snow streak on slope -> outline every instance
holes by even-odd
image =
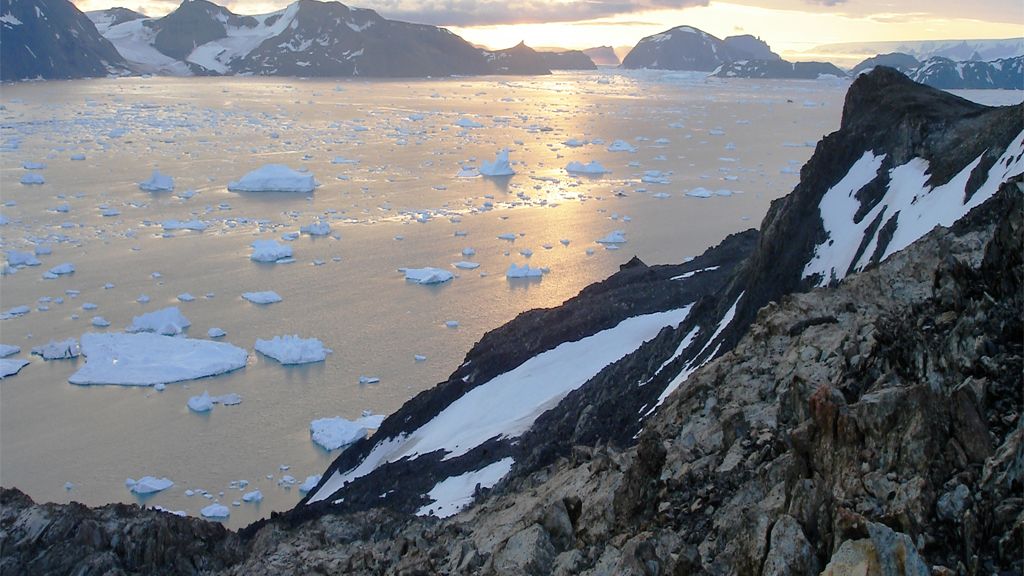
[[[493,463],[481,469],[445,479],[439,482],[426,494],[433,502],[422,507],[415,513],[420,516],[432,515],[442,519],[456,514],[463,508],[472,503],[477,486],[481,488],[489,488],[495,485],[511,471],[514,462],[513,458],[509,457]]]
[[[140,72],[158,74],[165,74],[183,76],[192,75],[186,64],[164,54],[158,51],[153,44],[157,31],[144,25],[151,20],[139,19],[112,26],[104,32],[103,36],[113,44],[117,50],[134,69]]]
[[[894,253],[905,248],[937,226],[950,226],[993,195],[1001,184],[1009,178],[1024,172],[1024,131],[1011,143],[990,170],[984,183],[970,198],[966,198],[967,183],[983,156],[979,156],[944,185],[931,188],[926,184],[929,177],[929,162],[918,157],[889,171],[890,181],[884,196],[857,224],[853,219],[860,204],[853,194],[872,180],[884,158],[868,152],[855,164],[841,181],[824,195],[819,205],[822,220],[829,239],[816,247],[815,254],[805,267],[803,277],[819,274],[818,286],[825,286],[834,279],[841,280],[850,271],[858,271],[868,265],[878,246],[881,226],[895,219],[895,231],[878,260],[884,260]],[[882,224],[872,231],[865,250],[857,261],[853,261],[869,227],[877,218]]]
[[[342,487],[344,483],[366,475],[382,464],[441,450],[445,452],[445,459],[461,456],[488,440],[496,437],[515,438],[526,432],[540,415],[552,408],[568,394],[583,385],[607,366],[635,350],[665,327],[677,325],[685,319],[690,308],[685,308],[625,319],[616,326],[575,342],[566,342],[475,388],[456,400],[432,419],[411,434],[381,441],[367,456],[359,466],[344,473],[338,471],[309,499],[310,503],[325,499]]]
[[[227,32],[227,37],[209,42],[195,48],[187,58],[188,61],[221,74],[230,74],[229,64],[233,60],[245,57],[266,40],[282,33],[293,21],[300,5],[296,2],[289,5],[286,9],[272,13],[253,17],[259,22],[255,27],[224,25]],[[271,24],[267,25],[268,20]]]

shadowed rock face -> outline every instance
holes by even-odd
[[[972,61],[958,62],[947,58],[937,57],[926,60],[917,68],[907,72],[908,76],[918,82],[942,89],[991,89],[1020,90],[1024,89],[1024,55],[1011,58],[1001,59],[989,62]]]
[[[921,63],[913,55],[895,52],[894,53],[882,54],[866,59],[857,65],[850,71],[850,75],[855,77],[864,72],[880,66],[892,68],[904,73],[907,73],[919,67]]]
[[[154,41],[155,48],[166,55],[179,60],[185,60],[197,46],[226,37],[227,33],[225,25],[253,27],[257,24],[255,18],[238,16],[225,8],[204,0],[185,0],[177,9],[166,16],[144,23],[149,27],[157,31]]]
[[[829,75],[842,78],[846,77],[846,73],[831,63],[823,62],[788,62],[780,59],[778,60],[746,60],[727,63],[718,68],[713,75],[719,77],[782,79],[804,79],[813,80],[822,75]]]
[[[550,68],[545,56],[521,42],[515,46],[507,49],[490,51],[482,51],[491,68],[491,72],[495,74],[510,75],[526,74],[533,75],[539,75],[550,74]]]
[[[50,79],[64,79],[105,76],[113,72],[124,71],[124,60],[111,43],[101,36],[92,22],[68,0],[0,0],[0,14],[5,18],[0,24],[0,80],[6,81],[37,78]]]
[[[622,67],[629,69],[645,68],[671,70],[713,71],[722,64],[733,61],[754,58],[752,54],[728,44],[718,38],[700,30],[689,26],[680,26],[658,34],[643,38],[623,60]]]
[[[582,51],[575,50],[560,52],[539,52],[544,60],[547,67],[552,70],[596,70],[597,66],[591,58]]]

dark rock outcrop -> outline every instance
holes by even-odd
[[[780,56],[772,51],[767,43],[752,35],[746,34],[726,37],[723,41],[726,45],[734,49],[747,54],[751,59],[758,60],[781,60]]]
[[[121,7],[115,7],[110,9],[95,11],[91,11],[86,14],[94,23],[101,34],[109,27],[132,21],[146,19],[146,15],[136,11]]]
[[[205,0],[184,0],[178,8],[164,17],[145,22],[146,26],[156,31],[154,39],[154,47],[163,54],[176,59],[184,61],[197,46],[227,37],[227,26],[253,28],[258,24],[255,18],[238,16],[225,8]]]
[[[583,52],[578,50],[570,50],[572,51],[552,52],[539,52],[543,58],[547,67],[551,70],[595,70],[597,67],[590,57]]]
[[[6,81],[38,78],[47,79],[62,79],[106,76],[115,73],[124,72],[124,60],[110,42],[100,35],[92,21],[67,0],[0,0],[0,80]]]
[[[602,66],[617,66],[621,63],[619,58],[616,54],[613,47],[609,46],[600,46],[586,49],[582,51],[597,65]]]
[[[502,75],[540,75],[551,74],[546,56],[532,49],[523,42],[513,47],[499,50],[483,51],[484,56],[488,62],[491,73]]]
[[[936,57],[926,60],[917,68],[908,72],[908,76],[915,81],[941,89],[989,89],[1024,90],[1024,55],[1012,58],[1002,59],[989,62],[970,61],[958,62],[946,58]]]
[[[894,53],[881,54],[866,59],[857,65],[850,71],[850,75],[854,77],[880,66],[884,66],[898,70],[906,74],[918,68],[921,64],[919,60],[913,56],[905,53],[893,52]]]
[[[791,62],[780,60],[745,60],[726,63],[719,67],[712,75],[717,77],[730,78],[800,79],[816,79],[823,74],[842,78],[846,77],[846,73],[831,63],[823,62]]]

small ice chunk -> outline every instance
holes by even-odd
[[[130,326],[124,330],[129,333],[150,332],[171,336],[179,334],[191,325],[190,321],[183,315],[177,307],[169,307],[134,317]]]
[[[284,299],[274,291],[260,291],[256,292],[244,292],[241,297],[255,304],[265,305],[280,302]]]
[[[187,402],[188,408],[193,411],[202,413],[211,411],[213,407],[213,403],[207,390],[201,395],[190,397]]]
[[[595,175],[605,174],[611,172],[596,160],[593,160],[587,164],[583,164],[582,162],[574,161],[568,163],[565,168],[566,172],[572,174]]]
[[[466,261],[461,261],[453,264],[454,267],[461,269],[470,270],[478,268],[480,264],[476,262]]]
[[[596,240],[597,243],[606,244],[616,244],[625,243],[626,241],[623,230],[615,230],[604,237]]]
[[[177,299],[182,302],[192,302],[196,299],[194,296],[187,292],[177,295]]]
[[[22,305],[20,306],[15,306],[0,314],[0,320],[5,320],[22,316],[29,313],[31,310],[30,306]]]
[[[29,173],[23,175],[20,180],[20,183],[24,185],[41,185],[45,183],[43,175],[36,173]]]
[[[483,161],[479,169],[480,174],[484,176],[497,177],[513,176],[516,172],[511,168],[509,160],[509,150],[505,148],[497,153],[495,161]]]
[[[157,478],[150,476],[145,476],[136,481],[131,478],[126,479],[126,485],[130,491],[136,494],[142,495],[155,493],[170,488],[175,483],[166,477]]]
[[[701,187],[697,187],[685,193],[686,196],[697,198],[709,198],[712,196],[712,192],[705,188]]]
[[[166,231],[183,230],[202,231],[206,230],[210,225],[205,222],[196,219],[186,221],[174,220],[166,220],[161,223],[162,227]]]
[[[539,268],[532,268],[524,264],[521,268],[512,262],[506,272],[506,277],[510,279],[521,278],[535,278],[543,276],[543,271]]]
[[[70,160],[75,161],[84,161],[86,158],[85,154],[79,153],[77,153],[70,156]]]
[[[253,251],[250,257],[252,261],[263,262],[273,262],[294,257],[291,245],[281,244],[275,240],[271,239],[264,239],[262,240],[256,240],[251,243]]]
[[[75,272],[75,268],[73,264],[69,263],[63,263],[49,269],[48,273],[55,276],[71,274]]]
[[[0,360],[0,379],[15,375],[25,366],[29,364],[28,360],[17,358],[4,358]]]
[[[173,178],[167,175],[160,173],[158,169],[154,169],[150,178],[138,184],[140,190],[153,192],[172,191],[174,187]]]
[[[300,232],[313,236],[325,236],[330,234],[331,228],[327,222],[320,221],[304,226],[300,226]]]
[[[627,142],[623,140],[614,140],[612,144],[607,147],[607,150],[611,152],[636,152],[637,148],[633,146]]]
[[[315,190],[317,183],[313,175],[309,173],[293,170],[287,166],[279,164],[268,164],[248,173],[239,180],[230,182],[227,187],[229,191],[240,192],[286,192],[309,193]]]
[[[455,121],[454,125],[464,128],[480,128],[484,125],[480,123],[469,118],[462,117]]]
[[[425,355],[415,354],[414,357],[414,361],[417,362],[422,362],[427,360],[427,358]]]
[[[497,238],[503,240],[514,241],[517,237],[517,235],[513,233],[504,233],[498,235]]]
[[[137,302],[141,304],[145,304],[150,302],[150,298],[148,295],[142,294],[136,300]]]
[[[236,393],[230,393],[219,396],[210,397],[213,404],[220,404],[223,406],[232,406],[240,404],[242,400],[241,396]]]
[[[8,250],[6,253],[8,265],[12,266],[37,266],[41,264],[41,261],[37,258],[35,254],[28,252],[21,252],[13,250]]]
[[[46,164],[41,162],[27,161],[23,162],[24,170],[42,170],[46,168]]]
[[[325,449],[329,451],[346,446],[366,437],[368,429],[360,423],[347,420],[341,417],[314,419],[310,425],[312,441]]]
[[[218,503],[213,503],[201,509],[200,513],[204,517],[217,519],[229,517],[230,513],[229,509],[225,506]]]
[[[303,339],[296,335],[287,335],[283,336],[276,336],[269,340],[256,339],[255,350],[276,360],[282,364],[299,364],[324,361],[331,350],[324,347],[322,342],[315,338]]]
[[[572,148],[581,147],[587,144],[588,141],[575,138],[571,138],[561,143],[568,147]]]
[[[13,345],[0,344],[0,358],[5,358],[11,356],[15,354],[20,353],[21,349],[19,346]]]
[[[450,281],[454,276],[450,271],[437,268],[427,267],[425,268],[408,268],[400,269],[405,275],[405,280],[420,284],[438,284]]]
[[[226,335],[225,331],[217,327],[212,327],[208,330],[207,334],[209,338],[218,338],[222,337]]]
[[[299,491],[302,493],[307,493],[313,490],[321,480],[322,475],[311,475],[306,477],[305,481],[299,486]]]
[[[449,320],[445,322],[445,326],[449,328],[458,328],[459,326],[459,322],[455,320]]]
[[[476,253],[475,249],[471,248],[472,247],[467,247],[462,250],[462,255],[468,257],[475,255]]]
[[[358,380],[359,384],[365,385],[366,384],[374,384],[380,382],[380,378],[375,376],[360,376]]]
[[[31,348],[31,354],[40,356],[45,360],[68,359],[76,358],[80,355],[81,351],[78,341],[74,338],[70,338],[65,340],[52,340],[44,345]]]
[[[250,503],[254,503],[259,502],[263,500],[263,494],[259,489],[243,494],[242,499],[245,502]]]
[[[65,483],[64,487],[66,491],[70,491],[74,488],[74,484],[71,482],[69,481]]]
[[[109,327],[111,323],[102,316],[94,316],[91,320],[92,326],[102,328]]]

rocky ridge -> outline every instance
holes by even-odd
[[[778,79],[802,79],[813,80],[825,75],[843,78],[847,76],[845,72],[834,65],[826,62],[791,62],[780,60],[747,60],[728,62],[719,67],[713,72],[712,76],[727,78],[755,78]]]

